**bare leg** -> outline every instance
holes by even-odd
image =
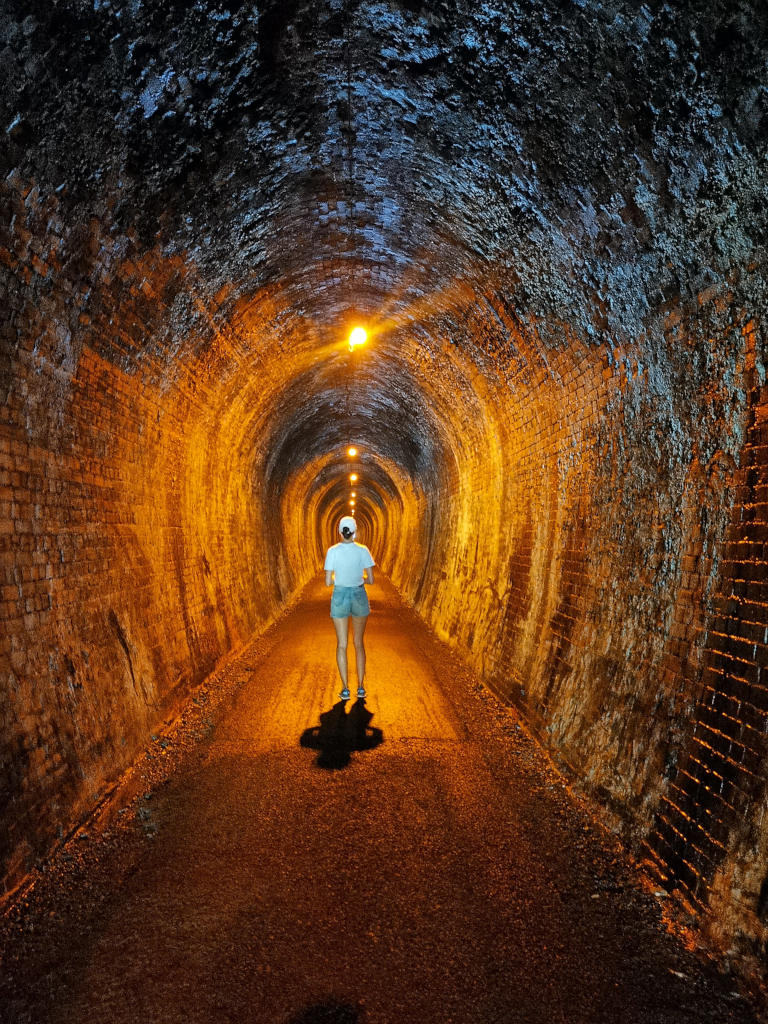
[[[364,644],[364,633],[367,621],[367,616],[352,616],[353,641],[355,649],[356,661],[356,669],[358,681],[358,687],[362,688],[364,685],[364,681],[366,665],[366,654]]]
[[[338,670],[344,689],[348,689],[348,672],[347,657],[348,629],[349,617],[342,618],[332,618],[336,632],[337,637],[336,658]]]

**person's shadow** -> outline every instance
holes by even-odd
[[[361,1007],[340,1003],[334,1000],[312,1006],[291,1017],[287,1024],[362,1024],[364,1011]]]
[[[344,768],[349,765],[352,752],[370,750],[381,744],[384,739],[382,730],[370,725],[373,715],[366,707],[364,699],[358,699],[347,714],[344,702],[339,701],[330,710],[320,714],[320,725],[308,728],[301,735],[300,746],[319,751],[316,762],[317,766],[327,770],[335,770]]]

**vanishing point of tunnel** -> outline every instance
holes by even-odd
[[[762,0],[440,0],[189,0],[0,0],[0,877],[2,881],[0,1016],[4,1020],[503,1021],[753,1021],[733,991],[765,982],[768,930],[768,448],[767,330],[768,12]],[[375,559],[366,704],[340,708],[322,556],[349,512]],[[647,898],[656,910],[659,950],[669,938],[691,963],[604,953],[618,935],[646,935]],[[163,943],[157,892],[174,893],[182,861],[195,870],[196,897],[174,903],[175,943]],[[633,868],[589,892],[587,841]],[[369,1002],[332,973],[354,959],[358,942]],[[576,944],[590,951],[591,1002],[578,1006]],[[187,995],[171,1013],[161,974]],[[98,1013],[84,995],[110,974]],[[130,984],[142,1013],[124,1015]],[[613,900],[603,928],[589,915]],[[177,744],[176,771],[157,774]],[[197,966],[176,977],[173,956]]]

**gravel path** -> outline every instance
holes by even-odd
[[[237,1022],[288,1024],[559,1024],[715,1024],[756,1022],[758,1017],[711,965],[685,950],[661,925],[660,901],[634,883],[631,870],[605,832],[593,823],[511,711],[500,706],[402,604],[386,582],[371,589],[373,612],[367,632],[369,699],[341,707],[325,589],[313,584],[297,607],[219,673],[152,745],[99,816],[70,840],[3,917],[0,1016],[3,1024]]]

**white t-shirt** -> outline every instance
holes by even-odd
[[[340,542],[329,548],[326,555],[324,569],[335,573],[334,582],[336,586],[345,587],[357,587],[363,585],[363,570],[376,565],[367,547],[356,542]]]

